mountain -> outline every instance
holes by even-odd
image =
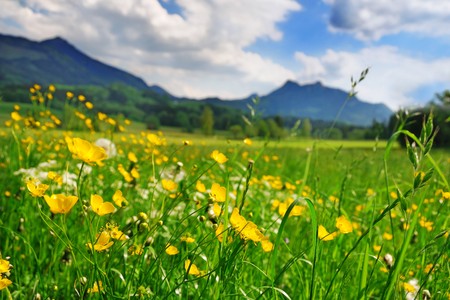
[[[149,88],[143,80],[122,70],[105,64],[88,56],[63,39],[58,37],[40,42],[31,41],[24,38],[5,35],[0,34],[0,82],[2,85],[13,84],[28,84],[39,83],[44,85],[53,84],[82,85],[98,85],[105,86],[115,83],[122,83],[138,89],[147,89]],[[159,86],[152,86],[151,89],[157,92],[164,92]]]
[[[160,98],[157,102],[189,103],[196,99],[182,98],[176,98],[167,91],[157,85],[148,86],[142,79],[117,68],[105,64],[88,56],[60,37],[39,42],[31,41],[24,38],[5,35],[0,34],[0,86],[40,84],[44,85],[53,84],[62,84],[72,86],[100,86],[108,88],[114,85],[107,100],[98,98],[96,101],[124,107],[123,95],[119,97],[117,87],[123,85],[135,88],[135,93],[122,86],[121,90],[128,90],[129,98],[135,99],[142,107],[149,106],[149,102],[139,96],[140,91],[148,91],[153,99]],[[324,86],[320,83],[301,85],[292,81],[287,81],[283,86],[264,96],[260,96],[260,101],[255,110],[265,117],[277,116],[295,118],[309,118],[313,120],[333,121],[345,103],[344,107],[338,121],[350,124],[367,126],[372,124],[373,120],[381,122],[386,122],[392,113],[384,104],[373,104],[364,102],[355,97],[346,102],[348,92]],[[248,105],[253,105],[252,99],[256,94],[246,98],[226,101],[219,98],[201,99],[201,103],[215,106],[239,109],[248,113]]]
[[[301,85],[293,81],[287,81],[283,86],[264,96],[260,96],[260,102],[256,107],[256,111],[267,117],[272,116],[307,118],[315,120],[333,121],[342,107],[342,111],[337,121],[350,124],[366,126],[371,125],[374,120],[381,122],[386,122],[393,112],[384,104],[374,104],[361,101],[357,97],[353,97],[346,101],[348,93],[339,89],[332,88],[324,86],[319,82],[312,84]],[[225,101],[218,99],[205,99],[209,104],[226,106],[235,108],[246,109],[248,104],[254,106],[251,100],[252,96],[246,99],[231,101]]]

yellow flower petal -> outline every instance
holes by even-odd
[[[7,288],[8,286],[12,284],[12,281],[7,278],[1,278],[0,281],[0,290]]]
[[[169,245],[168,245],[165,250],[166,254],[171,255],[175,255],[179,253],[179,251],[175,246]]]
[[[177,185],[174,181],[166,179],[162,179],[161,182],[163,188],[168,191],[175,191],[173,190],[177,189]]]
[[[93,211],[100,216],[101,216],[112,213],[116,210],[115,209],[114,205],[110,202],[104,202],[102,197],[99,195],[94,194],[96,195],[91,195],[90,203]]]
[[[202,274],[195,264],[191,263],[191,262],[189,259],[185,261],[185,269],[188,274],[198,276]]]
[[[225,202],[226,198],[226,188],[219,185],[220,184],[214,183],[213,182],[211,189],[210,195],[213,200],[214,201],[221,202]]]
[[[264,252],[271,252],[274,248],[274,246],[272,242],[270,242],[270,240],[266,237],[264,237],[261,241],[261,245]]]
[[[221,164],[225,163],[228,159],[224,154],[219,152],[218,150],[214,150],[211,154],[210,156],[218,163]]]
[[[118,207],[122,207],[122,206],[125,201],[126,204],[126,200],[123,196],[122,192],[119,190],[117,190],[114,194],[112,198],[114,202]]]
[[[54,194],[50,197],[44,194],[44,198],[46,202],[49,206],[50,207],[50,211],[54,214],[66,214],[71,210],[78,200],[78,197],[74,196],[66,196],[62,194]]]
[[[201,181],[197,181],[196,184],[196,188],[198,192],[204,193],[206,191],[206,187],[205,186]]]
[[[319,224],[318,231],[318,236],[320,240],[324,241],[328,241],[333,240],[336,235],[335,233],[330,234],[325,228],[324,226],[320,225]]]
[[[345,234],[349,233],[353,231],[353,227],[351,223],[347,219],[344,215],[342,215],[336,219],[336,228],[338,228],[341,233]]]
[[[47,189],[49,188],[49,186],[45,184],[40,183],[38,180],[33,178],[33,179],[30,180],[26,182],[27,188],[33,197],[42,197]]]

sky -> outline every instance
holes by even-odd
[[[384,103],[392,109],[421,105],[431,100],[435,93],[450,89],[450,0],[180,0],[0,0],[0,33],[20,36],[39,41],[60,36],[91,57],[129,72],[144,79],[149,85],[157,84],[174,95],[195,98],[217,96],[226,99],[240,99],[255,93],[262,96],[276,89],[289,79],[304,84],[320,81],[324,85],[350,91],[352,77],[356,79],[364,69],[369,68],[369,75],[356,88],[359,99],[373,103]]]

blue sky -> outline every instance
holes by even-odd
[[[394,1],[346,0],[132,0],[3,0],[0,15],[0,33],[27,37],[33,40],[41,40],[61,36],[92,57],[130,72],[144,79],[149,85],[158,84],[175,95],[198,98],[217,96],[227,99],[243,98],[253,93],[263,95],[279,87],[287,80],[294,80],[302,84],[320,81],[325,85],[349,91],[351,77],[357,77],[363,69],[370,67],[369,76],[357,87],[359,98],[369,102],[383,102],[393,109],[426,103],[434,94],[450,87],[450,0],[400,0]]]

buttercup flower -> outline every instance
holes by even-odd
[[[96,282],[98,281],[94,282],[93,287],[88,289],[87,293],[97,293],[101,291],[103,291],[104,287],[103,289],[102,281],[100,281]]]
[[[173,191],[177,188],[177,184],[174,181],[166,179],[162,179],[161,182],[163,188],[168,191]]]
[[[342,215],[336,219],[336,228],[338,228],[340,232],[340,233],[345,234],[349,233],[353,231],[353,227],[352,225],[344,215]]]
[[[320,240],[325,241],[329,241],[334,239],[337,234],[338,233],[331,233],[331,234],[327,231],[325,227],[321,225],[319,225],[318,230],[318,236]]]
[[[223,187],[216,183],[213,183],[211,189],[210,195],[213,201],[220,202],[225,202],[226,198],[226,191],[225,187]]]
[[[118,207],[122,207],[124,203],[127,203],[127,201],[123,196],[122,192],[119,190],[117,190],[114,194],[112,198],[114,202]]]
[[[268,237],[264,237],[261,241],[261,246],[264,252],[271,252],[274,248],[274,246],[272,242],[271,243]]]
[[[219,152],[218,150],[214,150],[211,154],[210,156],[218,163],[221,164],[225,163],[228,159],[224,154]]]
[[[0,275],[4,274],[9,273],[11,266],[8,260],[0,259]]]
[[[103,251],[111,247],[114,243],[113,241],[110,241],[111,237],[109,233],[107,231],[103,231],[99,234],[97,234],[95,243],[92,247],[92,243],[87,243],[86,246],[90,249],[99,252]]]
[[[205,186],[202,182],[198,180],[196,183],[196,190],[199,192],[204,193],[206,191],[206,187]]]
[[[195,264],[191,263],[192,262],[188,259],[187,259],[184,264],[186,272],[191,275],[200,276],[201,274],[200,270],[199,270]]]
[[[120,231],[118,226],[109,226],[107,225],[108,230],[111,237],[112,238],[116,240],[124,241],[129,239],[130,238],[126,235],[121,231]]]
[[[244,217],[240,215],[238,209],[234,208],[232,213],[230,217],[230,222],[233,227],[237,233],[239,233],[241,237],[245,240],[249,239],[255,242],[260,242],[264,237],[264,235],[262,234],[254,223],[250,221],[247,221]]]
[[[66,137],[65,139],[68,146],[69,150],[75,158],[79,159],[89,164],[97,163],[98,165],[103,160],[107,158],[106,151],[102,148],[85,140],[78,138],[74,138]]]
[[[115,209],[114,205],[110,202],[104,202],[103,198],[99,195],[94,194],[96,195],[91,195],[90,203],[93,211],[100,216],[101,216],[112,213],[116,210]]]
[[[33,178],[26,182],[27,187],[29,191],[33,197],[42,197],[47,189],[49,188],[49,186],[45,184],[40,183],[37,179]]]
[[[171,255],[175,255],[179,253],[179,251],[176,247],[169,244],[168,244],[165,250],[166,254]]]
[[[44,194],[44,198],[46,202],[49,206],[50,207],[50,211],[54,214],[67,214],[72,208],[78,200],[78,197],[74,196],[66,196],[63,194],[54,194],[50,197]]]
[[[0,290],[2,290],[6,288],[13,283],[12,282],[12,281],[7,278],[1,278],[0,281]]]

